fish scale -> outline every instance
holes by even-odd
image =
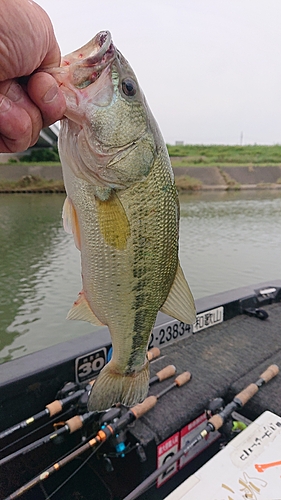
[[[50,71],[57,79],[66,98],[67,110],[61,125],[59,147],[67,196],[63,212],[65,230],[73,233],[76,246],[81,252],[82,290],[69,313],[67,318],[90,321],[95,324],[107,324],[111,335],[113,350],[112,359],[102,370],[92,389],[89,400],[89,410],[102,411],[119,402],[132,407],[147,396],[149,377],[149,369],[146,354],[149,337],[159,309],[186,323],[192,323],[195,319],[194,301],[178,261],[179,203],[172,170],[166,147],[157,125],[148,107],[132,69],[119,51],[113,46],[109,32],[100,32],[92,41],[74,53],[64,57],[61,69]],[[78,61],[76,53],[84,55]]]

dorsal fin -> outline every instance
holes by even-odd
[[[160,310],[164,313],[173,317],[187,324],[194,324],[196,317],[196,313],[194,301],[193,297],[180,265],[179,263],[177,271],[174,281],[167,298]]]

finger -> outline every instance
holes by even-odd
[[[18,152],[23,151],[28,148],[31,142],[32,132],[32,125],[30,117],[26,110],[18,106],[5,96],[0,95],[0,152]]]
[[[43,120],[43,126],[45,127],[62,118],[66,109],[65,99],[62,92],[54,78],[50,74],[43,72],[38,72],[31,76],[28,83],[27,92],[32,100],[40,110]]]
[[[43,126],[43,120],[40,111],[30,98],[22,86],[14,80],[8,80],[8,81],[0,83],[0,92],[5,95],[14,103],[19,107],[23,108],[27,113],[30,116],[32,128],[30,143],[31,146],[36,143],[38,139],[39,133]]]
[[[1,0],[1,53],[0,80],[4,81],[9,78],[17,78],[20,76],[27,76],[31,74],[40,67],[58,67],[60,63],[60,50],[54,32],[51,20],[48,15],[36,2],[29,0]]]

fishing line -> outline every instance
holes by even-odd
[[[74,452],[80,448],[81,447],[81,443],[78,444],[59,458],[59,461],[64,460],[70,454]],[[14,497],[14,494],[15,492],[11,494],[3,500],[9,500],[10,498],[17,498],[22,495],[26,491],[21,491],[21,494],[18,489],[16,493],[16,495],[18,496]],[[92,439],[95,435],[95,433],[93,433],[86,439]],[[42,480],[41,480],[36,484],[41,485],[42,485]],[[51,466],[49,467],[51,467],[57,462],[53,462]],[[47,495],[46,500],[48,500],[49,497],[48,497]],[[48,495],[47,492],[45,493]],[[53,494],[54,493],[50,494],[53,495]],[[37,477],[36,475],[35,478]]]
[[[76,470],[63,482],[45,499],[48,500],[51,498],[62,488],[81,470],[98,450],[102,446],[103,442],[99,443],[95,448],[90,454]],[[158,372],[155,376],[150,379],[150,386],[157,382],[159,382],[175,374],[176,370],[175,365],[169,365]],[[132,451],[136,446],[134,446],[128,451]],[[172,389],[170,386],[168,390]],[[112,456],[116,456],[113,453]],[[160,397],[160,395],[157,396]]]
[[[70,419],[63,422],[61,428],[58,430],[52,431],[48,436],[44,436],[33,443],[31,443],[24,447],[5,457],[0,459],[0,465],[4,464],[20,455],[25,454],[42,445],[50,441],[54,438],[65,433],[71,433],[82,427],[91,419],[95,416],[92,411],[78,416],[75,416]],[[156,373],[155,376],[151,377],[149,383],[150,387],[154,384],[158,383],[171,377],[176,374],[176,367],[173,365],[168,365]],[[59,417],[55,417],[40,427],[32,431],[23,437],[19,438],[18,442],[29,437],[34,433],[42,429],[47,425],[53,423],[54,428],[56,424],[55,420]],[[60,419],[68,412],[73,412],[74,408],[72,407],[60,415]],[[16,442],[8,444],[4,450],[16,444]],[[153,353],[154,357],[155,353]]]
[[[131,423],[142,416],[155,406],[158,400],[169,391],[176,387],[180,387],[191,380],[191,373],[187,371],[176,377],[174,382],[155,396],[148,396],[142,403],[138,404],[124,413],[121,417],[109,423],[104,423],[98,432],[94,437],[88,438],[84,444],[77,446],[72,452],[68,453],[63,457],[31,480],[26,483],[21,487],[12,493],[6,500],[18,498],[24,493],[43,481],[49,478],[51,474],[55,473],[68,463],[78,456],[91,448],[94,448],[94,454],[98,450],[100,446],[112,436],[115,435],[125,428]],[[175,372],[175,367],[171,365],[160,371],[156,377],[160,381],[162,375],[166,376],[170,371]]]
[[[58,417],[54,417],[53,419],[48,421],[44,424],[37,428],[32,430],[27,434],[6,445],[5,447],[1,448],[0,453],[4,452],[4,451],[22,441],[30,437],[35,433],[40,431],[49,425],[53,425],[56,421]],[[66,417],[73,412],[73,408],[71,409],[72,408],[65,410],[66,411],[58,416],[62,418]]]
[[[188,372],[184,372],[176,378],[174,382],[169,386],[165,389],[160,392],[157,396],[153,396],[149,397],[144,401],[151,400],[151,408],[155,405],[158,399],[175,387],[179,387],[187,382],[191,379],[191,374]],[[102,446],[103,442],[102,440],[94,449],[91,453],[77,469],[55,490],[51,494],[48,499],[55,495],[58,491],[74,477],[90,459],[99,449]],[[164,380],[168,374],[169,375],[175,372],[175,368],[172,364],[162,370],[156,374],[155,379],[161,380],[162,376]],[[142,412],[138,415],[137,408],[142,408],[144,403],[138,405],[127,412],[123,417],[128,418],[128,415],[135,409],[136,413],[133,419],[141,417]],[[153,384],[157,380],[151,379]],[[149,408],[149,404],[147,408],[143,413],[145,413]],[[115,431],[111,434],[114,435]]]
[[[43,484],[41,483],[39,483],[39,486],[43,494],[44,494],[45,500],[48,500],[49,497],[47,492]]]
[[[54,490],[50,495],[46,497],[46,500],[48,500],[51,498],[62,488],[77,474],[92,457],[98,450],[102,445],[104,443],[100,443],[90,454],[76,470]]]

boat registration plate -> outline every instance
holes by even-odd
[[[176,320],[171,320],[171,321],[161,325],[155,327],[151,334],[148,348],[150,349],[153,347],[158,347],[160,348],[172,343],[176,341],[189,336],[192,335],[192,326]]]
[[[148,348],[158,347],[160,348],[179,340],[186,338],[202,330],[223,322],[224,318],[224,308],[222,306],[197,314],[195,323],[192,326],[176,320],[172,320],[164,324],[155,327],[151,334]]]

